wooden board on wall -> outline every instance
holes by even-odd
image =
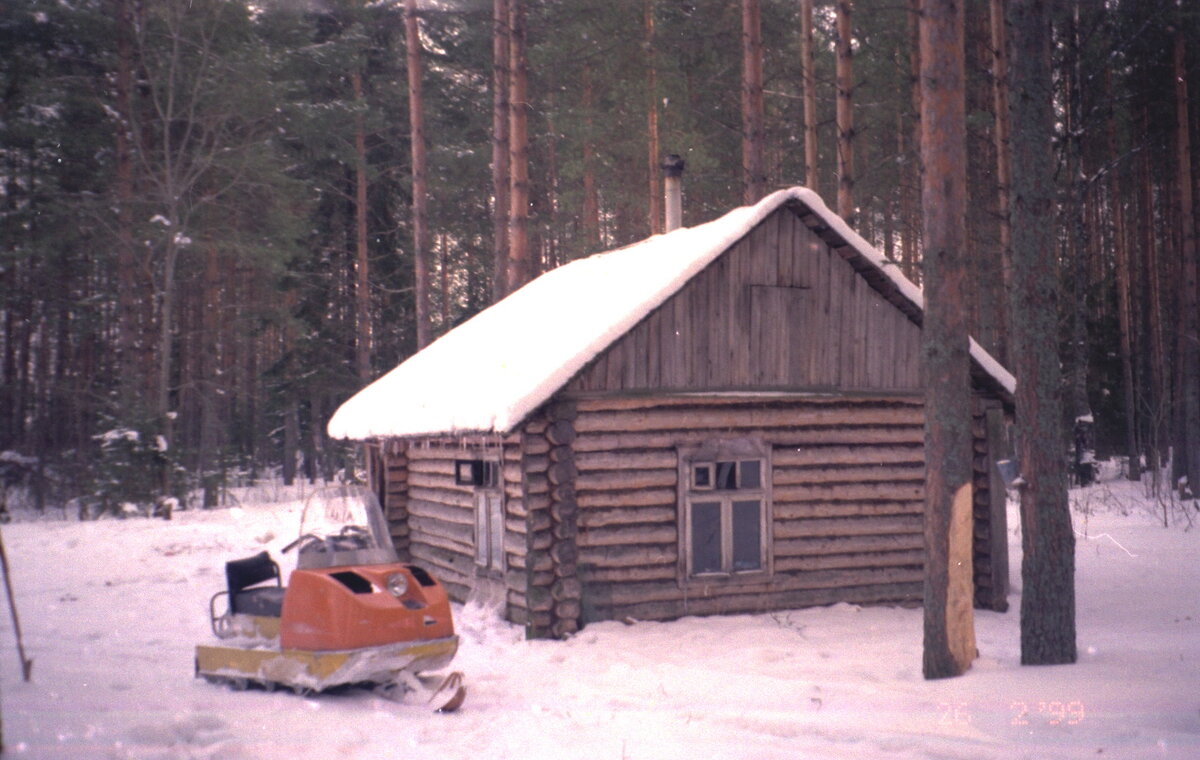
[[[919,389],[919,326],[865,281],[845,259],[827,245],[788,208],[781,208],[596,358],[569,386],[569,391],[618,391],[701,388],[790,388],[897,391]]]

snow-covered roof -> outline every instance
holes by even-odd
[[[712,222],[651,237],[637,244],[573,261],[544,274],[452,330],[345,401],[327,425],[330,437],[360,440],[454,433],[509,433],[585,366],[768,216],[786,203],[799,202],[818,218],[828,232],[852,248],[858,259],[888,278],[900,298],[923,312],[922,291],[826,206],[817,194],[806,188],[796,187],[772,193],[754,206],[737,208]],[[1011,397],[1016,384],[1012,376],[972,340],[971,356],[989,379]]]

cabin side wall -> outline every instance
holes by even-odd
[[[751,612],[834,603],[920,603],[922,597],[924,480],[923,407],[920,397],[737,399],[717,397],[579,398],[575,444],[578,568],[583,591],[582,622],[614,618],[669,619],[685,615]],[[769,535],[765,555],[767,574],[719,578],[689,577],[684,555],[688,550],[680,491],[680,451],[715,440],[760,440],[769,450]],[[990,557],[976,552],[977,581],[990,576]],[[987,510],[977,515],[976,536],[989,537]],[[990,599],[990,590],[977,584],[977,598]]]
[[[473,592],[504,600],[509,618],[519,615],[515,610],[524,608],[526,585],[523,573],[514,573],[525,544],[524,495],[522,481],[520,441],[515,436],[502,439],[424,439],[405,442],[402,467],[394,458],[387,470],[389,480],[404,478],[406,528],[398,527],[391,516],[398,514],[395,507],[388,509],[393,535],[407,530],[408,554],[414,562],[426,567],[442,582],[453,600],[465,601]],[[457,482],[455,472],[456,462],[485,458],[498,464],[497,480],[493,490],[502,495],[504,571],[487,572],[477,563],[477,487]]]

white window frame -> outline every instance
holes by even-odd
[[[678,446],[678,514],[680,527],[678,576],[681,583],[759,581],[770,576],[773,571],[772,545],[771,466],[771,447],[755,439],[716,440],[699,446]],[[721,569],[716,571],[695,572],[693,549],[693,504],[717,502],[720,506],[721,534]],[[733,565],[733,503],[743,501],[759,501],[759,567],[747,570],[734,570]],[[735,489],[717,488],[717,462],[737,462]],[[740,488],[742,462],[759,461],[759,483],[757,488]],[[707,482],[697,486],[694,473],[698,467],[708,470]]]

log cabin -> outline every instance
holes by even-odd
[[[329,422],[330,436],[366,443],[370,478],[384,505],[398,551],[436,573],[456,599],[489,592],[531,637],[563,637],[591,621],[755,612],[841,602],[919,604],[922,599],[924,472],[923,395],[921,379],[922,293],[808,189],[792,187],[715,220],[566,264],[543,275],[449,332],[346,401]],[[1003,611],[1007,605],[1008,569],[1004,488],[993,462],[1003,457],[1015,383],[1011,375],[971,340],[975,459],[973,568],[976,606]]]

